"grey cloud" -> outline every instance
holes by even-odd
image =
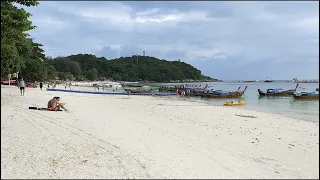
[[[30,8],[33,15],[32,19],[38,28],[31,33],[36,40],[43,44],[48,56],[68,55],[78,53],[93,53],[99,56],[104,56],[108,59],[124,56],[130,56],[137,53],[141,54],[144,49],[148,55],[171,60],[181,59],[197,67],[206,74],[218,77],[219,72],[226,79],[229,75],[223,73],[224,68],[231,68],[238,72],[238,68],[229,67],[234,63],[237,67],[254,69],[257,78],[264,78],[268,72],[262,67],[269,66],[274,68],[269,71],[278,76],[295,76],[298,66],[302,60],[308,63],[302,71],[301,76],[318,76],[319,70],[313,66],[319,64],[319,21],[314,18],[319,16],[318,2],[203,2],[93,2],[88,1],[82,2],[62,1],[46,2],[42,1],[38,7]],[[163,17],[167,14],[171,14],[170,18],[177,19],[164,22],[157,22],[152,19]],[[244,77],[249,78],[249,73],[239,73]],[[110,14],[102,9],[107,9],[117,14]],[[143,22],[140,18],[150,18]],[[91,18],[98,14],[100,18]],[[136,18],[141,20],[135,22]]]

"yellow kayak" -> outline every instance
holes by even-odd
[[[222,105],[226,106],[230,106],[243,105],[245,104],[245,101],[240,101],[236,102],[226,102]]]

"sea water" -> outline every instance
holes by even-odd
[[[293,96],[281,97],[260,97],[258,93],[257,89],[265,90],[269,88],[281,88],[285,90],[289,89],[293,89],[296,87],[296,83],[278,82],[265,83],[265,82],[239,83],[237,82],[206,82],[202,83],[186,83],[191,85],[194,84],[202,84],[201,87],[202,87],[206,84],[213,87],[213,89],[230,90],[237,90],[241,85],[241,90],[248,86],[248,87],[243,97],[238,99],[216,99],[196,97],[183,97],[189,101],[197,101],[204,102],[209,105],[223,105],[224,102],[229,101],[237,101],[241,99],[245,100],[246,104],[243,106],[237,106],[237,108],[243,108],[248,110],[252,110],[280,114],[289,117],[310,121],[319,121],[319,100],[295,100]],[[319,83],[300,83],[299,86],[298,91],[302,89],[310,91],[314,91],[319,87]],[[150,86],[156,87],[160,86],[179,85],[176,83],[162,83],[160,84],[150,84]]]

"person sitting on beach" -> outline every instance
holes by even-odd
[[[61,109],[60,108],[64,109],[67,113],[68,111],[64,106],[65,103],[60,103],[59,100],[60,102],[60,97],[54,97],[54,98],[48,101],[48,107],[47,105],[48,110],[53,110],[57,111]]]

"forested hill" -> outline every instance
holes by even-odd
[[[121,81],[148,81],[163,82],[189,80],[202,80],[207,81],[211,78],[201,74],[201,71],[184,62],[161,60],[154,57],[146,56],[121,57],[117,59],[110,60],[100,57],[100,58],[90,54],[80,54],[64,57],[59,57],[51,59],[49,58],[47,62],[52,72],[55,69],[60,80],[71,79],[72,75],[77,80],[94,80],[111,79]]]

